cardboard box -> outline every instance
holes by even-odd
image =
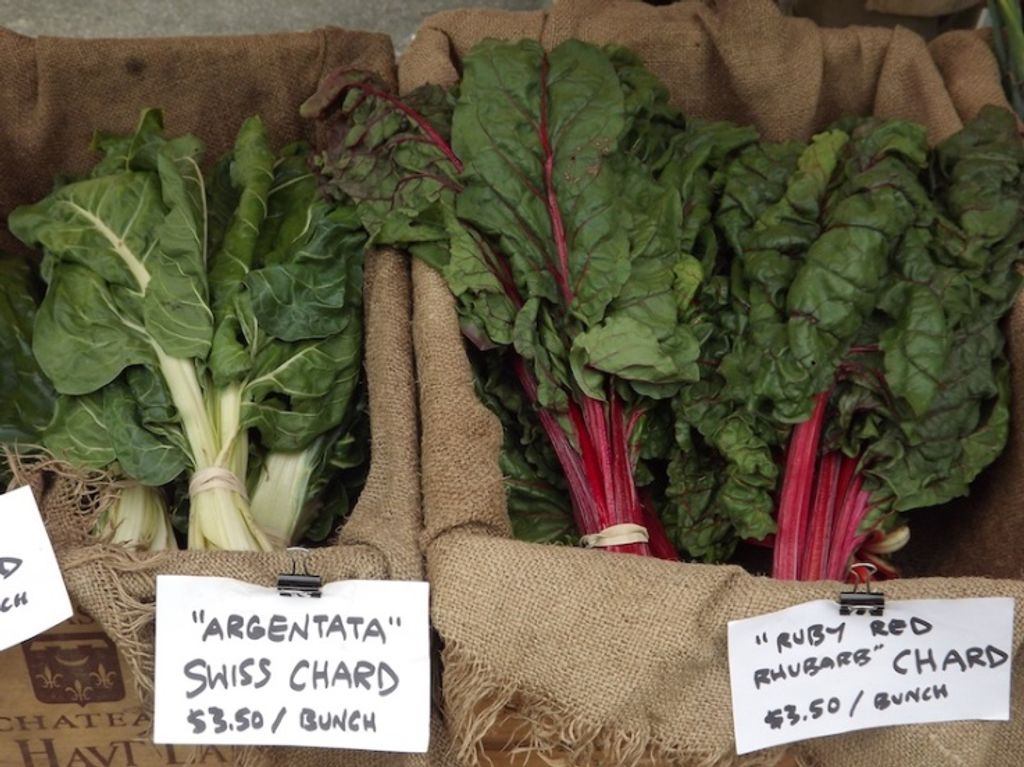
[[[151,715],[141,704],[114,644],[91,618],[78,612],[71,619],[30,640],[0,653],[0,767],[149,767],[192,764],[203,765],[231,765],[231,750],[223,747],[200,747],[190,763],[191,746],[154,746],[149,735]]]

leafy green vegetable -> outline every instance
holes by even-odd
[[[931,154],[919,126],[870,120],[845,120],[809,143],[728,145],[726,128],[690,126],[679,146],[732,145],[728,153],[691,153],[680,166],[710,165],[710,182],[702,196],[714,216],[697,215],[696,238],[706,244],[701,257],[707,274],[697,296],[699,318],[693,325],[701,339],[701,381],[684,387],[674,400],[677,451],[669,458],[667,501],[659,505],[672,539],[691,554],[714,562],[728,556],[737,538],[773,540],[773,511],[777,506],[776,573],[779,577],[843,578],[852,553],[867,542],[889,553],[891,541],[906,540],[896,512],[944,502],[966,492],[970,482],[1001,450],[1006,438],[1005,360],[997,323],[1011,305],[1019,285],[1015,264],[1020,252],[1021,148],[1009,116],[992,108]],[[788,442],[787,459],[781,461],[780,448]],[[858,556],[872,558],[872,547]]]
[[[685,119],[668,104],[664,89],[630,52],[569,41],[546,53],[536,42],[484,42],[467,54],[458,87],[420,89],[399,100],[379,81],[357,72],[334,72],[302,110],[321,124],[327,145],[318,158],[325,189],[338,200],[352,200],[371,241],[405,248],[440,271],[455,295],[463,331],[475,348],[480,396],[502,420],[506,436],[502,462],[516,535],[535,540],[565,540],[572,535],[561,494],[568,493],[578,531],[586,535],[626,521],[648,527],[652,545],[622,548],[650,554],[667,540],[649,519],[656,508],[673,543],[691,556],[714,562],[729,557],[738,538],[776,542],[776,573],[783,577],[841,577],[852,553],[869,539],[879,552],[905,539],[896,513],[960,495],[1007,438],[1005,363],[997,325],[1019,288],[1015,272],[1022,239],[1020,143],[1008,116],[991,109],[936,151],[929,151],[922,126],[848,118],[807,142],[765,143],[750,128]]]
[[[40,202],[14,211],[8,220],[12,232],[27,244],[44,248],[43,274],[48,286],[34,326],[33,353],[61,397],[44,439],[48,448],[71,461],[90,468],[116,467],[116,473],[151,489],[180,481],[189,474],[189,544],[194,548],[267,549],[271,543],[251,512],[247,496],[276,498],[266,526],[287,531],[288,544],[301,535],[312,476],[287,469],[294,454],[330,452],[334,431],[354,408],[361,364],[361,298],[363,231],[353,211],[321,201],[304,146],[290,146],[275,160],[258,117],[243,123],[232,153],[217,165],[208,184],[201,171],[202,145],[192,136],[164,138],[160,112],[148,110],[131,136],[98,135],[93,144],[105,154],[89,178],[65,185]],[[283,471],[290,493],[272,484]],[[120,520],[115,527],[129,529],[139,520]],[[250,462],[266,470],[249,475]],[[139,505],[152,509],[152,496]]]
[[[1024,195],[1021,179],[1024,155],[1011,116],[993,107],[936,150],[929,159],[922,129],[902,123],[852,122],[823,136],[839,137],[824,145],[821,136],[805,150],[783,196],[733,231],[741,270],[732,277],[749,303],[749,321],[720,365],[728,396],[762,418],[795,423],[778,500],[775,575],[782,578],[843,578],[852,556],[866,542],[892,533],[903,539],[896,512],[943,503],[966,492],[973,478],[1001,452],[1007,436],[1006,364],[998,321],[1010,307],[1020,283],[1015,267],[1024,237],[1019,213]],[[797,199],[792,190],[804,190],[811,196]]]
[[[400,101],[371,78],[355,73],[335,73],[304,107],[304,113],[320,118],[329,143],[320,158],[326,188],[341,198],[352,197],[371,241],[402,246],[440,270],[456,296],[465,333],[481,349],[497,349],[521,384],[524,410],[533,410],[558,459],[581,533],[592,534],[622,523],[645,526],[653,538],[663,537],[658,523],[644,512],[634,476],[644,412],[698,377],[699,342],[683,318],[702,275],[699,261],[683,249],[683,209],[678,190],[658,179],[670,134],[680,118],[667,104],[667,93],[628,52],[570,41],[546,53],[537,42],[502,43],[485,40],[466,57],[458,93],[426,88]],[[637,139],[640,125],[658,128],[659,140]],[[648,554],[644,543],[614,547]],[[506,452],[508,471],[524,467]]]
[[[58,397],[32,354],[31,339],[41,291],[32,267],[27,260],[5,256],[0,259],[2,301],[0,307],[1,344],[6,348],[0,365],[8,394],[0,411],[0,444],[18,453],[29,451],[42,444],[47,433],[67,434],[55,422],[68,419],[80,421],[80,440],[57,448],[66,455],[79,454],[82,466],[110,470],[117,458],[115,440],[123,445],[137,435],[125,432],[129,422],[117,419],[124,397],[113,395],[109,426],[93,417],[107,413],[95,413],[89,405],[103,406],[102,399],[91,402],[88,397]],[[177,548],[165,503],[159,491],[132,483],[118,488],[117,494],[99,522],[99,534],[116,542],[148,550]],[[138,455],[146,455],[149,444],[139,445]],[[104,445],[97,444],[96,433],[110,441]]]
[[[543,430],[539,426],[523,391],[516,383],[514,373],[507,369],[503,356],[490,353],[470,353],[475,370],[478,397],[501,419],[504,437],[500,466],[505,481],[508,509],[514,535],[518,538],[540,543],[574,543],[580,538],[571,511],[571,502],[563,473]]]
[[[0,401],[0,444],[15,446],[21,444],[36,445],[41,442],[42,433],[53,413],[55,395],[49,382],[39,369],[31,350],[33,326],[37,309],[39,289],[34,271],[27,260],[3,254],[0,258],[0,328],[0,385],[5,394]]]
[[[993,45],[1001,68],[1004,90],[1008,99],[1018,115],[1024,117],[1024,19],[1020,5],[1012,0],[987,0],[988,14],[993,33]]]

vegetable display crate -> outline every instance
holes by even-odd
[[[670,103],[688,117],[755,127],[762,141],[805,141],[846,116],[913,121],[926,128],[913,142],[921,159],[992,105],[1000,115],[999,141],[1011,167],[1020,159],[994,56],[983,34],[956,31],[928,43],[904,29],[820,29],[807,19],[784,18],[770,2],[743,0],[652,7],[642,3],[563,0],[546,12],[449,11],[427,19],[399,63],[399,99],[411,111],[424,102],[423,86],[460,86],[452,96],[451,130],[424,131],[415,119],[391,127],[435,146],[431,168],[445,175],[461,221],[493,236],[480,269],[461,249],[447,261],[419,242],[413,250],[413,327],[419,389],[427,573],[432,585],[432,616],[443,643],[443,691],[446,717],[463,760],[484,764],[493,724],[511,707],[523,724],[516,737],[542,758],[555,753],[575,764],[635,764],[647,759],[682,765],[771,765],[790,753],[802,762],[832,767],[942,763],[954,757],[966,765],[1011,764],[1024,758],[1021,662],[1017,656],[1010,722],[965,721],[864,730],[737,756],[732,724],[726,627],[729,622],[818,600],[836,600],[841,582],[769,580],[732,565],[685,564],[512,540],[513,530],[549,519],[523,502],[513,518],[505,481],[512,472],[502,458],[506,429],[526,422],[521,407],[509,418],[491,400],[502,396],[499,385],[475,372],[478,351],[509,347],[523,402],[549,411],[565,434],[551,440],[575,499],[586,498],[573,459],[589,473],[592,462],[621,463],[587,456],[583,436],[619,391],[629,391],[628,404],[660,385],[649,338],[624,339],[601,357],[590,343],[611,326],[620,305],[600,301],[615,293],[596,263],[613,249],[588,213],[602,211],[609,232],[622,209],[651,210],[626,198],[626,182],[567,189],[578,178],[602,179],[602,160],[624,150],[608,121],[588,120],[585,106],[615,101],[612,85],[597,94],[583,75],[611,63],[623,85],[624,124],[657,101],[627,54],[600,56],[570,41],[620,45],[632,51],[666,87]],[[913,573],[936,576],[886,582],[887,600],[1022,595],[1018,531],[1011,520],[1024,492],[1019,429],[1007,434],[1000,414],[991,430],[1009,437],[1009,447],[951,514],[970,515],[979,532],[966,540],[941,539],[915,559]],[[1019,304],[1006,325],[1012,378],[988,389],[1001,414],[1024,403],[1022,313]],[[1010,202],[998,231],[1009,243],[1017,235]],[[707,527],[735,522],[735,511],[722,504]],[[449,127],[437,97],[424,122]],[[743,478],[754,461],[752,449],[729,465]],[[564,402],[599,401],[580,420]],[[492,39],[540,41],[508,52]],[[1016,613],[1012,654],[1019,653],[1024,617]],[[726,454],[712,425],[703,443]],[[619,540],[624,551],[643,550],[642,540]],[[509,199],[520,219],[495,209]],[[687,544],[701,545],[699,519]],[[695,172],[686,191],[705,188]],[[502,319],[513,314],[514,326],[503,336]],[[521,274],[532,265],[540,287]],[[690,211],[705,204],[695,193]]]
[[[69,348],[49,355],[50,371],[92,377],[91,385],[59,383],[71,411],[83,401],[129,404],[119,418],[85,419],[122,429],[116,470],[153,464],[131,452],[140,445],[180,451],[186,440],[174,440],[201,421],[209,427],[213,407],[172,405],[162,395],[185,379],[210,387],[211,370],[204,360],[212,343],[206,255],[218,224],[254,249],[254,220],[274,208],[267,180],[291,166],[303,183],[286,185],[285,197],[304,186],[307,211],[317,206],[316,181],[299,153],[268,169],[291,143],[314,141],[314,125],[298,109],[331,67],[357,67],[394,82],[394,52],[388,36],[326,28],[310,32],[249,36],[109,40],[31,39],[0,29],[0,103],[5,113],[0,143],[18,163],[5,163],[0,179],[1,250],[26,254],[25,244],[45,245],[50,292],[85,290],[48,318],[65,329]],[[97,635],[85,643],[98,653],[118,651],[118,672],[108,662],[69,683],[69,664],[87,666],[92,654],[70,660],[59,633],[26,646],[37,691],[80,687],[80,696],[114,696],[114,685],[128,685],[122,697],[152,716],[155,582],[160,575],[220,576],[272,587],[281,573],[295,572],[297,557],[279,541],[275,551],[171,550],[144,552],[96,539],[95,528],[101,508],[122,486],[24,454],[11,462],[14,484],[32,486],[73,603],[96,621]],[[351,373],[366,380],[369,469],[365,486],[337,536],[301,557],[304,566],[325,580],[422,580],[416,408],[409,320],[411,287],[407,260],[396,252],[367,250],[365,260],[336,278],[333,308],[360,306],[347,320],[365,351],[344,350]],[[225,763],[311,765],[333,764],[400,765],[445,764],[445,734],[436,728],[431,755],[309,749],[220,748]],[[332,403],[321,400],[324,372],[311,371],[301,384],[258,404],[259,375],[246,379],[250,403],[272,420],[298,414],[308,423],[328,420]],[[187,476],[201,461],[194,455],[174,474],[186,496],[209,492],[238,506],[245,501],[244,483],[256,477],[230,465],[235,477]],[[263,372],[262,384],[274,387],[309,360],[323,361],[311,344],[275,347],[246,316],[249,340],[260,338],[259,351],[292,348]],[[53,746],[61,754],[102,744],[62,737],[63,720],[39,714],[42,739],[28,732],[37,766]],[[123,386],[132,372],[166,373],[169,367],[184,373],[160,385],[94,394],[103,387]],[[110,731],[112,741],[144,742],[129,715],[110,709],[123,733]],[[222,209],[209,211],[202,190],[211,183],[232,188]],[[61,764],[129,758],[111,745]],[[225,406],[215,428],[228,446],[238,437]],[[0,739],[20,761],[22,735],[5,728]],[[214,513],[209,527],[189,539],[201,543],[225,521]],[[195,418],[186,426],[166,422],[187,411]],[[55,178],[76,179],[50,197]],[[279,317],[289,323],[302,315],[292,306]],[[146,408],[131,400],[142,392],[154,396]],[[22,354],[27,346],[25,335],[10,334]],[[104,331],[95,325],[97,315],[111,320]],[[242,354],[255,367],[256,348]],[[150,342],[159,335],[163,358]],[[230,164],[215,165],[230,150]],[[126,333],[117,342],[103,333]],[[315,261],[314,246],[301,251]],[[179,321],[181,335],[166,330]]]

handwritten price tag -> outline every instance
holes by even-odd
[[[428,748],[430,687],[428,584],[419,582],[345,581],[325,585],[320,598],[285,597],[276,590],[224,578],[161,576],[157,579],[154,743],[288,745],[419,753]]]
[[[823,600],[728,624],[729,660],[737,754],[806,739],[873,727],[961,720],[1009,720],[1014,600],[1007,598],[893,601],[886,603],[884,617],[840,616],[836,602]]]
[[[31,489],[23,487],[0,496],[0,527],[4,532],[0,545],[0,651],[32,637],[72,616],[72,607],[49,539]]]

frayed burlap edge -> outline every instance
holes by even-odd
[[[620,767],[638,767],[652,763],[675,767],[775,767],[787,753],[785,749],[772,749],[738,757],[733,749],[717,753],[702,753],[653,737],[648,733],[632,733],[613,728],[589,726],[558,700],[524,690],[521,685],[501,681],[486,662],[464,651],[457,642],[447,642],[442,651],[445,716],[454,740],[453,747],[460,764],[485,765],[489,763],[484,741],[508,713],[513,711],[518,723],[502,753],[526,752],[555,764],[568,764],[574,767],[592,767],[596,765],[616,765]],[[811,767],[810,763],[800,760],[801,767]]]
[[[101,624],[106,632],[116,634],[119,659],[139,702],[132,710],[136,713],[149,713],[153,695],[155,602],[132,593],[123,584],[134,575],[149,577],[170,567],[182,551],[136,552],[122,546],[106,543],[91,534],[100,516],[115,499],[117,489],[126,484],[101,471],[84,471],[55,458],[40,448],[23,446],[20,453],[4,448],[3,454],[12,476],[8,489],[25,486],[31,488],[50,536],[69,590],[77,594],[74,600],[76,607],[91,615],[93,606],[74,585],[78,580],[102,580],[111,591],[103,596],[117,604],[116,613],[107,612]],[[278,762],[281,748],[267,746],[220,746],[234,767],[267,767]],[[180,746],[178,750],[185,766],[199,764],[204,757],[201,747]],[[138,742],[148,744],[153,729],[151,722],[139,732]],[[73,501],[78,513],[69,513]],[[362,544],[350,545],[356,548],[365,548]],[[117,625],[108,625],[113,618]]]
[[[87,539],[102,514],[116,498],[117,489],[124,484],[103,471],[84,471],[56,458],[39,446],[21,446],[19,453],[4,447],[4,458],[12,475],[7,489],[30,486],[51,537],[65,544],[83,543],[78,537]],[[119,587],[117,597],[123,610],[124,635],[118,648],[120,662],[129,669],[130,682],[140,702],[135,713],[143,713],[152,694],[153,658],[144,639],[151,625],[155,608],[153,604],[143,604]],[[106,567],[128,572],[150,569],[166,559],[163,552],[147,553],[144,562],[127,549],[102,547],[104,541],[94,537],[92,546],[77,545],[61,558],[62,571],[91,566]],[[267,755],[257,748],[237,747],[231,750],[232,764],[238,767],[262,767],[267,761]],[[47,514],[55,505],[46,501],[53,493],[64,499],[75,498],[80,511],[76,516]],[[181,753],[187,765],[198,764],[202,754],[197,746]],[[152,722],[142,730],[138,743],[148,743],[152,728]]]
[[[31,487],[41,511],[44,512],[42,498],[52,489],[52,483],[59,480],[71,484],[67,492],[72,493],[79,499],[82,529],[90,529],[95,523],[99,516],[114,500],[117,488],[121,486],[110,474],[100,471],[82,471],[56,458],[42,447],[35,445],[21,445],[17,451],[8,446],[3,446],[3,455],[12,477],[8,485],[8,490],[27,485]]]

